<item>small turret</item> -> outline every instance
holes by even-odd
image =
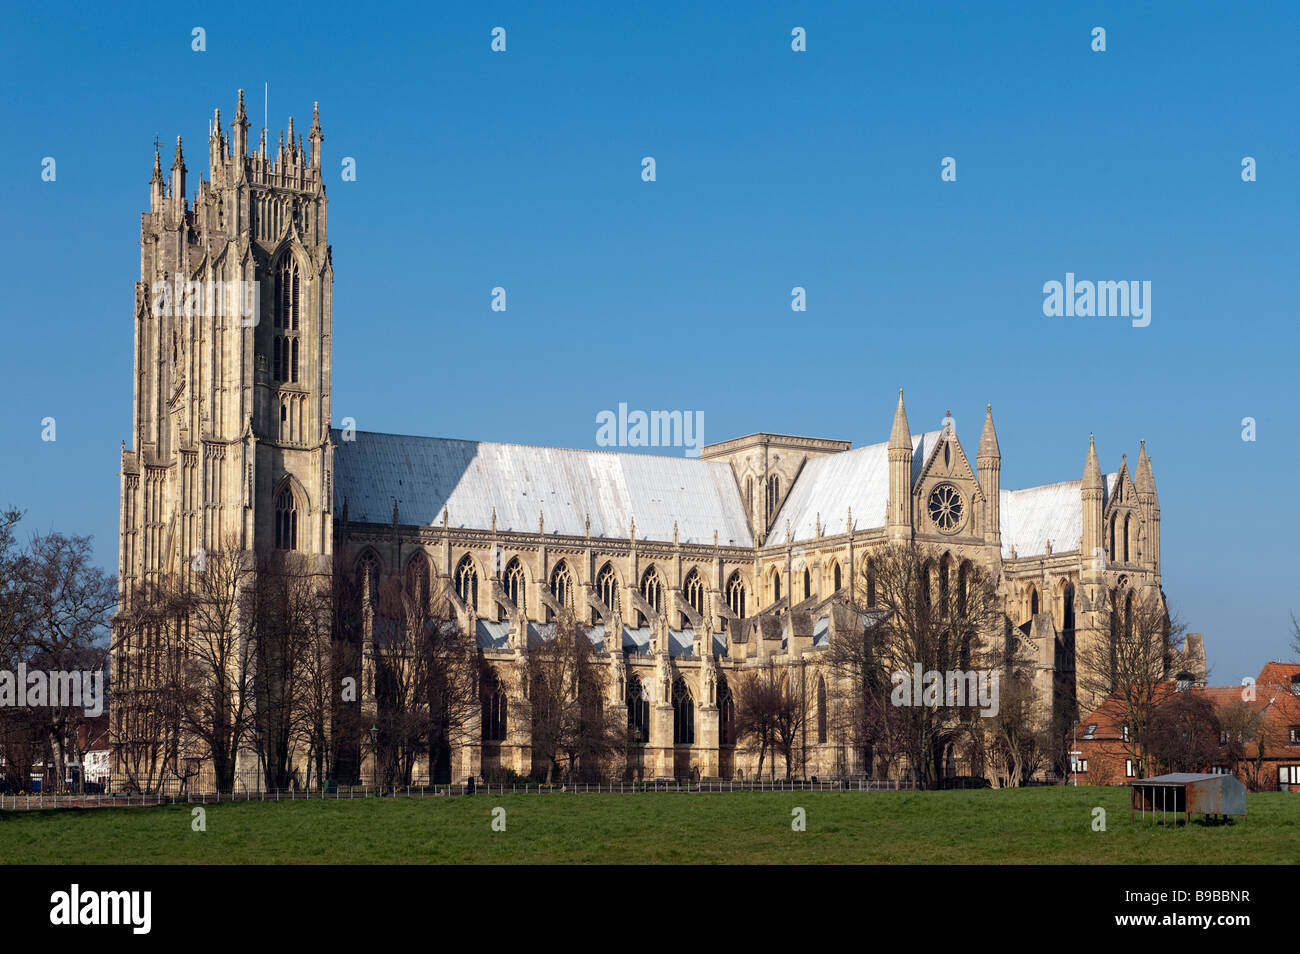
[[[186,175],[187,169],[184,162],[182,147],[182,137],[178,135],[173,163],[171,170],[170,195],[173,201],[173,210],[178,217],[183,216],[185,209]]]
[[[319,171],[321,163],[321,154],[320,145],[324,137],[319,123],[318,108],[318,102],[313,102],[313,118],[308,137],[311,144],[310,167]]]
[[[887,514],[887,529],[891,540],[910,540],[912,529],[912,443],[903,398],[903,391],[900,387],[888,448],[889,486],[889,500]]]
[[[977,455],[977,466],[980,487],[985,499],[984,537],[986,544],[1000,547],[1000,449],[998,444],[990,403],[986,408],[986,415]]]
[[[1082,536],[1081,543],[1084,572],[1098,573],[1104,569],[1103,549],[1104,525],[1103,519],[1105,487],[1095,446],[1094,438],[1091,434],[1081,491],[1082,507]]]
[[[231,125],[232,129],[231,144],[233,157],[240,161],[247,156],[248,141],[247,136],[249,126],[245,106],[243,89],[238,90],[238,103],[234,121]]]

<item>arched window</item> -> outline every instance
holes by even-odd
[[[649,742],[650,709],[649,700],[639,674],[631,673],[627,681],[628,724],[633,743],[643,744]]]
[[[551,587],[556,603],[564,609],[572,609],[574,596],[572,576],[566,562],[562,561],[555,566],[551,576]]]
[[[817,740],[819,744],[826,744],[828,734],[827,693],[824,678],[819,675],[817,690]]]
[[[467,553],[458,564],[455,574],[455,584],[457,592],[463,602],[472,610],[476,611],[478,607],[478,582],[477,571],[471,558]]]
[[[876,567],[873,560],[868,559],[866,566],[866,584],[867,590],[866,594],[867,604],[870,608],[876,606]],[[839,581],[839,568],[837,563],[835,570],[837,589]]]
[[[1031,587],[1030,594],[1030,614],[1031,618],[1039,613],[1039,595],[1036,587]]]
[[[946,614],[949,610],[949,574],[951,562],[951,556],[946,552],[940,560],[938,571],[938,589],[939,605]]]
[[[430,587],[430,567],[429,562],[423,551],[417,551],[408,564],[406,571],[406,591],[417,607],[427,609],[429,605]]]
[[[1131,516],[1132,514],[1126,514],[1123,527],[1123,561],[1127,564],[1130,560]]]
[[[358,560],[356,567],[356,580],[358,593],[363,600],[373,604],[378,592],[379,561],[373,550],[366,550]]]
[[[726,593],[728,605],[732,613],[736,616],[742,618],[746,617],[746,591],[744,582],[738,570],[730,576],[727,584]]]
[[[296,258],[290,253],[282,258],[277,272],[273,319],[273,327],[276,333],[273,337],[273,374],[275,379],[282,382],[297,382],[299,378],[299,344],[298,340],[299,320],[299,276]]]
[[[506,693],[495,671],[489,667],[484,677],[481,689],[482,713],[482,741],[495,743],[504,742],[507,736],[508,724],[507,725],[508,702]]]
[[[771,587],[772,601],[777,603],[781,598],[781,579],[779,571],[774,569],[770,577]]]
[[[810,571],[806,566],[803,573],[803,598],[808,600],[812,595],[812,580]]]
[[[655,567],[651,565],[643,573],[640,586],[640,591],[643,598],[657,614],[662,614],[663,608],[662,600],[663,586],[662,581]],[[649,625],[645,615],[639,612],[638,617],[639,626]]]
[[[513,602],[521,614],[526,614],[526,578],[522,564],[518,557],[513,557],[507,565],[505,572],[505,589],[507,597]]]
[[[842,569],[837,561],[833,566],[833,583],[834,589],[837,593],[842,587]]]
[[[673,725],[674,741],[675,745],[683,744],[694,745],[694,701],[689,689],[683,678],[679,676],[673,683],[672,692],[672,703],[674,712]]]
[[[918,584],[917,600],[919,609],[928,611],[932,604],[932,588],[934,580],[934,566],[932,561],[928,560],[922,564]]]
[[[754,504],[753,485],[753,476],[746,477],[745,484],[745,498],[747,509],[752,513]]]
[[[684,591],[688,604],[700,615],[704,615],[704,586],[699,573],[697,569],[692,568],[686,577],[684,584]],[[687,628],[684,616],[683,621],[683,628]]]
[[[771,520],[776,514],[777,506],[780,500],[780,478],[776,475],[772,475],[768,477],[767,486],[767,509],[768,519]]]
[[[957,609],[959,617],[964,618],[967,612],[968,594],[968,583],[970,567],[970,562],[963,559],[959,565],[957,591]]]
[[[1116,528],[1117,516],[1113,514],[1110,522],[1109,535],[1109,556],[1112,563],[1117,562],[1116,539]]]
[[[1133,635],[1133,596],[1130,591],[1125,600],[1124,627],[1124,635],[1126,639],[1131,639]]]
[[[1074,588],[1072,584],[1067,582],[1063,589],[1063,628],[1067,630],[1073,630],[1075,626]]]
[[[718,679],[717,697],[719,710],[719,744],[724,745],[735,745],[735,733],[734,724],[735,712],[734,699],[724,672],[719,672]]]
[[[597,579],[597,592],[600,598],[611,610],[615,608],[617,599],[617,590],[618,584],[616,575],[611,565],[607,562],[599,573]]]
[[[292,550],[297,550],[297,510],[295,497],[291,489],[286,486],[281,491],[276,500],[275,515],[275,545],[277,549]]]

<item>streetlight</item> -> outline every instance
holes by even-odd
[[[259,725],[255,730],[255,735],[257,755],[257,793],[260,801],[261,795],[260,780],[262,761],[262,750],[263,730]]]
[[[377,792],[377,737],[378,731],[377,724],[373,724],[371,729],[372,741],[372,795]]]

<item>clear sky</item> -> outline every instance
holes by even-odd
[[[1165,588],[1175,611],[1206,638],[1212,683],[1234,683],[1287,654],[1289,612],[1300,609],[1295,551],[1298,446],[1284,422],[1294,414],[1300,134],[1300,4],[734,4],[423,4],[398,12],[358,3],[11,6],[0,34],[3,317],[0,387],[8,433],[0,451],[0,500],[28,510],[27,528],[95,534],[99,561],[116,567],[119,443],[130,435],[133,294],[154,140],[185,136],[191,189],[206,166],[207,121],[217,106],[229,123],[238,87],[246,88],[255,139],[268,83],[271,143],[291,113],[304,134],[320,101],[334,265],[334,413],[370,430],[595,448],[597,412],[618,408],[703,410],[706,442],[763,430],[875,443],[887,439],[897,388],[904,387],[913,431],[936,429],[948,409],[973,456],[985,403],[994,405],[1007,489],[1081,477],[1090,432],[1108,472],[1146,438],[1161,498]],[[1043,316],[1043,284],[1078,279],[1151,281],[1151,322]],[[507,312],[490,310],[492,287],[507,289]],[[791,312],[792,287],[806,288],[807,312]],[[655,157],[657,182],[642,182],[642,157]],[[940,181],[942,158],[956,159],[957,181]],[[57,419],[57,441],[41,441],[43,417]],[[806,29],[807,52],[791,51],[792,28]],[[342,157],[356,159],[357,181],[341,181]],[[506,28],[506,52],[489,49],[495,26]],[[1257,182],[1241,181],[1245,156],[1257,160]],[[1093,27],[1106,28],[1106,52],[1091,50]],[[1257,440],[1242,441],[1243,417],[1256,419]],[[56,181],[41,181],[45,156],[56,159]],[[206,51],[192,51],[192,28],[206,30]]]

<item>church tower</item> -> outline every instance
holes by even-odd
[[[268,153],[265,128],[255,151],[250,152],[243,90],[227,137],[217,109],[210,123],[208,175],[187,198],[187,168],[179,136],[167,181],[156,149],[147,211],[141,217],[141,270],[135,293],[132,446],[122,446],[119,586],[126,599],[134,588],[170,573],[199,565],[199,555],[230,547],[243,551],[287,550],[305,553],[316,572],[327,572],[332,548],[332,449],[330,442],[332,267],[327,237],[327,205],[321,167],[322,134],[315,108],[306,148],[291,118],[274,151]]]

